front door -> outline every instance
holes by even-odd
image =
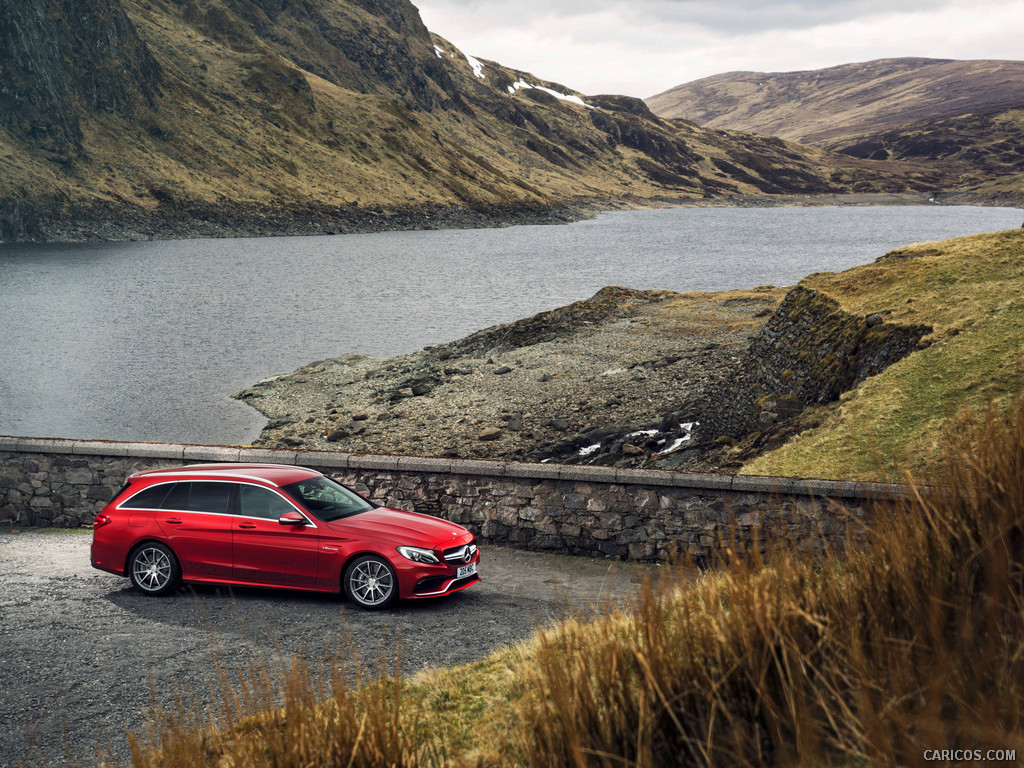
[[[249,583],[289,587],[316,587],[318,551],[318,531],[315,525],[283,525],[277,521],[284,512],[297,511],[296,507],[275,491],[265,487],[239,483],[238,507],[232,522],[233,580]]]

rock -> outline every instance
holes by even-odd
[[[626,455],[636,456],[644,453],[643,449],[635,445],[630,443],[625,443],[622,448],[622,453]]]
[[[482,441],[490,441],[497,440],[502,434],[502,429],[495,427],[485,428],[479,435],[478,439]]]
[[[366,426],[363,424],[355,424],[351,429],[351,433],[353,436],[360,435],[366,432]]]
[[[512,372],[512,367],[502,365],[493,372],[497,375],[502,375]]]
[[[553,377],[549,374],[547,373],[543,373],[538,379],[539,382],[547,382],[551,381]]]
[[[569,428],[569,423],[566,419],[560,418],[556,418],[551,421],[551,427],[556,430],[560,431],[564,431]]]
[[[882,323],[884,320],[883,316],[879,313],[873,313],[866,316],[866,323],[869,328],[876,326]]]
[[[402,388],[394,392],[392,396],[392,400],[394,400],[413,397],[414,395],[412,388],[406,387],[407,388]]]
[[[410,390],[413,396],[422,396],[428,394],[432,388],[428,385],[423,383],[419,383],[412,386]]]
[[[369,419],[369,415],[365,413],[354,414],[351,418],[353,422],[363,421]]]
[[[326,436],[326,440],[330,442],[336,442],[349,436],[349,432],[344,429],[332,429],[327,432]]]
[[[522,430],[523,424],[523,419],[522,414],[516,413],[508,420],[506,427],[511,431],[518,432]]]
[[[304,444],[303,439],[295,436],[286,436],[282,438],[281,442],[286,445],[296,447]]]
[[[291,416],[287,416],[272,420],[271,420],[264,429],[276,429],[293,424],[297,423],[299,420]]]

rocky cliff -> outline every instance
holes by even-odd
[[[910,326],[887,322],[884,314],[874,313],[863,318],[846,313],[835,300],[820,292],[798,286],[789,293],[748,348],[735,375],[713,394],[701,415],[701,429],[694,442],[724,445],[742,444],[733,461],[756,454],[786,439],[802,427],[795,419],[809,406],[826,404],[918,349],[922,338],[932,331],[932,327],[920,325]]]
[[[0,124],[21,141],[52,153],[62,161],[71,162],[82,148],[82,122],[97,114],[114,113],[132,120],[139,105],[155,105],[163,72],[117,0],[20,0],[0,4]]]

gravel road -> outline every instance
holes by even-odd
[[[128,760],[125,730],[139,731],[151,704],[151,685],[160,700],[169,702],[174,689],[203,692],[217,647],[228,670],[246,669],[254,658],[277,664],[283,655],[303,654],[315,667],[325,659],[324,641],[348,634],[370,659],[382,638],[402,637],[405,672],[470,662],[500,647],[527,638],[534,628],[588,602],[625,599],[654,567],[525,552],[493,547],[482,547],[481,583],[444,600],[404,603],[384,613],[363,612],[339,597],[262,589],[186,588],[167,598],[148,598],[133,591],[128,580],[89,567],[90,531],[33,530],[0,535],[0,767],[73,762],[93,764],[97,744]]]

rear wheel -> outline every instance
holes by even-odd
[[[363,608],[373,610],[382,609],[392,604],[398,597],[397,577],[394,570],[387,561],[380,557],[372,555],[367,555],[358,558],[352,562],[346,570],[343,580],[344,589],[349,598]]]
[[[181,577],[181,572],[177,559],[171,549],[165,545],[154,541],[140,546],[131,554],[128,564],[129,576],[135,588],[144,594],[154,596],[165,595],[177,588]]]

